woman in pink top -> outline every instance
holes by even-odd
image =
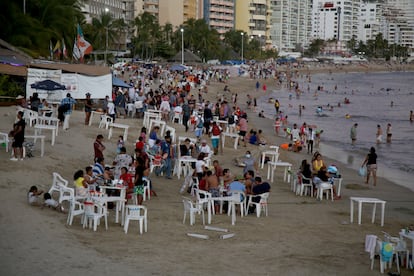
[[[242,114],[240,119],[238,123],[239,129],[239,135],[242,136],[243,144],[244,142],[244,147],[246,147],[246,141],[245,137],[248,129],[247,119],[247,115],[246,114]]]

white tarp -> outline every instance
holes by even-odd
[[[71,96],[75,99],[84,99],[87,92],[91,93],[93,99],[103,99],[106,95],[110,96],[112,92],[112,75],[110,74],[99,76],[89,76],[71,73],[64,73],[60,70],[36,69],[32,68],[28,68],[27,82],[26,87],[26,97],[28,98],[32,96],[34,92],[38,93],[40,98],[45,98],[50,102],[55,102],[59,101],[66,96],[67,93],[71,93]],[[40,81],[47,80],[47,78],[66,86],[67,90],[48,91],[38,90],[31,88],[31,84]]]
[[[31,85],[37,82],[49,79],[58,83],[60,83],[61,79],[62,71],[60,70],[49,70],[29,68],[27,70],[26,97],[28,98],[31,97],[36,91],[41,99],[45,98],[49,101],[55,101],[60,99],[61,90],[53,91],[38,90],[30,87]]]

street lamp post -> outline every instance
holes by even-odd
[[[261,36],[263,35],[259,34],[258,36],[259,40],[259,56],[261,59],[262,51],[262,41]]]
[[[105,27],[106,32],[106,36],[105,51],[104,57],[105,61],[105,67],[107,64],[107,57],[108,41],[108,26]],[[107,8],[105,8],[105,13],[108,13],[109,11],[109,9]]]
[[[182,46],[181,49],[182,47],[181,60],[181,64],[184,65],[184,29],[182,28],[180,29],[181,33],[181,42]]]
[[[244,58],[244,32],[241,32],[241,36],[242,40],[241,43],[242,41],[241,46],[241,61],[243,64]]]

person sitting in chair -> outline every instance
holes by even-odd
[[[264,193],[270,192],[271,187],[269,183],[267,182],[263,182],[261,177],[257,177],[259,176],[255,177],[255,184],[252,190],[252,194],[257,196],[253,196],[252,199],[253,202],[258,203],[259,203],[261,198],[259,195],[263,194]],[[255,209],[255,205],[254,205],[250,207],[248,212],[250,213],[254,213]]]

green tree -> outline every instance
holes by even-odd
[[[321,39],[314,39],[310,44],[308,48],[305,52],[305,56],[312,57],[314,57],[318,55],[321,51],[325,43],[325,41]]]
[[[134,49],[134,55],[138,55],[144,59],[152,59],[154,56],[157,42],[161,37],[161,29],[154,15],[147,12],[145,12],[139,16],[134,19],[134,24],[136,35],[133,39]]]
[[[22,1],[0,1],[0,8],[2,12],[0,16],[0,37],[5,40],[21,49],[26,51],[35,56],[49,56],[49,41],[55,42],[64,38],[67,43],[73,42],[76,30],[76,24],[83,21],[84,17],[81,12],[78,0],[35,0],[31,1],[26,1],[26,14],[23,14]]]

